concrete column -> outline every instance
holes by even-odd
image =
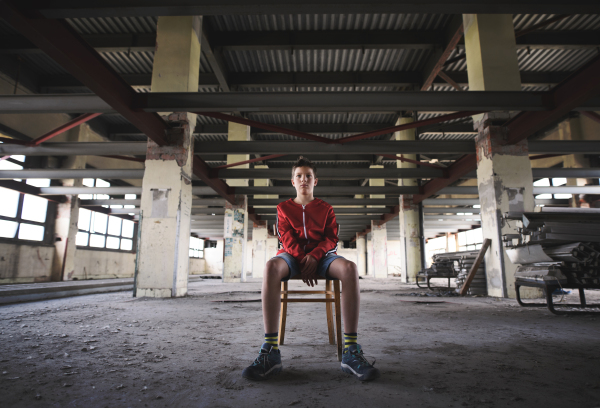
[[[399,201],[400,210],[399,214],[400,232],[400,263],[403,271],[402,278],[404,282],[415,282],[417,274],[422,268],[421,261],[421,249],[420,238],[422,234],[420,227],[418,206],[412,204],[412,195],[401,195]],[[412,141],[416,140],[416,129],[409,129],[394,133],[394,139],[398,141]],[[398,186],[418,186],[417,179],[398,179]],[[416,164],[397,160],[397,168],[417,168]],[[414,122],[412,117],[400,117],[396,124],[401,125]],[[412,160],[416,160],[416,154],[406,154],[401,156]]]
[[[73,274],[75,267],[76,239],[78,230],[79,202],[78,197],[67,195],[66,202],[57,204],[55,223],[55,229],[54,254],[52,267],[51,280],[54,281],[69,280]],[[71,142],[88,142],[89,127],[85,124],[67,132],[66,137],[66,141]],[[85,169],[87,156],[69,156],[62,164],[61,168],[70,169]],[[65,179],[61,180],[62,186],[82,187],[82,179]]]
[[[223,282],[240,282],[245,280],[246,276],[246,268],[243,259],[245,259],[246,243],[248,235],[247,204],[247,199],[244,197],[238,200],[238,205],[234,206],[226,204],[224,238],[225,236],[225,248],[223,274]],[[250,141],[250,127],[245,125],[229,122],[228,125],[228,141]],[[251,159],[249,155],[238,154],[233,155],[227,155],[227,164],[235,163]],[[231,186],[248,186],[250,182],[246,179],[227,179],[226,182]],[[250,164],[246,164],[233,167],[237,169],[249,168]],[[231,222],[236,223],[235,235],[233,232]],[[241,223],[231,217],[240,217]],[[240,260],[231,258],[241,256]],[[238,226],[243,225],[243,228]]]
[[[236,197],[236,205],[226,202],[225,210],[224,245],[223,282],[231,283],[238,282],[242,282],[245,277],[245,256],[248,225],[247,210],[247,200],[245,195],[240,195]]]
[[[480,132],[476,140],[478,169],[477,174],[478,191],[480,196],[483,237],[491,239],[492,244],[486,255],[486,273],[489,296],[514,297],[514,273],[516,268],[504,254],[501,235],[508,233],[517,233],[516,229],[502,222],[502,214],[509,211],[533,211],[534,205],[531,167],[526,140],[514,146],[502,146],[506,136],[506,129],[497,125],[507,121],[507,115],[502,113],[476,115],[473,119],[475,128]],[[521,90],[521,85],[512,15],[486,15],[464,14],[463,18],[469,87],[470,91],[514,91]]]
[[[367,256],[366,239],[365,235],[360,235],[358,232],[356,235],[357,261],[357,264],[359,276],[365,276],[367,273]]]
[[[369,179],[369,186],[381,186],[381,187],[385,186],[385,180],[383,179]],[[371,194],[370,197],[372,199],[381,199],[385,198],[385,194]],[[384,166],[382,165],[370,165],[370,168],[384,168]],[[367,206],[367,208],[380,208],[385,206]]]
[[[169,145],[159,146],[149,140],[142,185],[141,218],[140,226],[141,230],[137,267],[136,296],[165,297],[183,296],[187,294],[187,284],[189,269],[189,246],[192,196],[191,187],[193,152],[193,132],[196,122],[196,115],[187,113],[175,113],[165,117],[172,127],[168,135]],[[197,92],[200,63],[200,41],[202,18],[195,16],[178,17],[159,17],[151,87],[151,92]]]
[[[373,237],[372,231],[366,235],[366,249],[367,249],[366,253],[367,275],[370,276],[374,276],[373,261],[373,241],[372,237]]]
[[[486,254],[486,273],[489,296],[515,298],[514,281],[514,274],[516,269],[504,252],[501,239],[502,234],[514,234],[518,233],[514,223],[504,223],[501,216],[507,212],[516,212],[533,211],[534,205],[531,164],[528,155],[527,141],[523,141],[515,145],[504,146],[502,144],[506,137],[506,128],[498,126],[482,126],[476,140],[478,165],[477,174],[478,189],[480,199],[483,237],[491,239],[491,245]],[[523,292],[526,297],[528,292]]]
[[[387,260],[388,256],[387,247],[387,230],[385,224],[381,224],[377,221],[372,220],[371,222],[373,253],[372,262],[373,266],[373,276],[376,278],[383,279],[388,277],[388,264]]]
[[[404,282],[416,282],[417,273],[422,269],[421,261],[420,226],[418,205],[413,204],[411,195],[401,195],[399,201],[400,210],[399,214],[400,230],[400,242],[401,261],[405,272],[402,276]]]
[[[463,19],[468,78],[470,91],[490,91],[521,90],[521,83],[517,55],[513,21],[512,14],[464,14]]]
[[[269,235],[268,223],[266,221],[258,223],[254,223],[252,237],[252,249],[254,253],[252,267],[252,277],[262,279],[264,270],[266,263],[271,257],[270,254],[273,252],[268,247],[274,243],[268,241]],[[269,179],[254,179],[254,186],[268,187],[271,183]],[[279,197],[278,195],[268,194],[261,194],[259,195],[254,195],[254,199],[275,199]],[[254,169],[267,169],[270,167],[266,165],[255,165]],[[270,207],[272,206],[254,206],[254,208],[261,208]],[[277,239],[274,244],[277,245]]]
[[[262,279],[265,266],[268,259],[267,248],[268,230],[267,221],[259,221],[259,223],[253,223],[252,240],[252,277]]]

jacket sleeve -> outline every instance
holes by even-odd
[[[282,210],[278,205],[277,212],[276,227],[279,239],[285,251],[294,257],[299,262],[305,257],[305,253],[298,243],[298,236],[290,224]]]
[[[324,240],[317,245],[310,253],[310,255],[314,256],[318,262],[325,256],[330,252],[336,252],[338,245],[338,228],[334,211],[332,207],[330,207],[327,216],[325,228],[324,233]]]

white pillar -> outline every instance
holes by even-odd
[[[372,220],[371,222],[372,244],[373,248],[372,251],[373,255],[372,260],[372,264],[373,276],[380,279],[387,278],[388,274],[387,253],[387,234],[386,225]]]
[[[416,282],[416,277],[418,273],[422,268],[421,259],[421,236],[423,232],[420,229],[419,211],[418,206],[412,204],[412,195],[401,195],[399,199],[400,247],[400,263],[402,270],[402,280],[405,282]],[[415,129],[408,129],[399,132],[395,132],[394,139],[400,141],[414,141],[416,137]],[[409,186],[413,187],[418,185],[417,179],[409,179],[403,178],[398,180],[398,186]],[[416,164],[397,160],[397,168],[417,168]],[[397,120],[397,125],[412,123],[413,117],[402,117]],[[402,157],[416,161],[416,154],[403,154]]]
[[[225,210],[224,245],[223,282],[229,283],[242,282],[245,277],[245,256],[247,237],[248,224],[247,209],[247,200],[245,195],[238,195],[236,198],[236,206],[226,202]]]
[[[267,221],[256,223],[254,223],[252,234],[252,277],[262,279],[265,266],[268,259],[267,254],[267,244],[268,234]]]
[[[366,239],[365,235],[357,233],[356,236],[357,260],[357,264],[359,276],[365,276],[367,273],[367,268],[366,264],[367,260],[366,247]]]
[[[163,117],[171,126],[167,139],[170,145],[160,147],[149,140],[144,172],[140,217],[141,236],[137,265],[136,296],[165,297],[183,296],[187,294],[187,284],[189,269],[189,246],[192,198],[191,185],[193,158],[193,132],[196,122],[196,115],[187,113],[176,113]],[[151,92],[197,92],[200,60],[201,17],[186,16],[182,17],[159,17],[157,28],[157,42],[153,67]]]

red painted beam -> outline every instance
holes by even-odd
[[[28,144],[31,146],[37,146],[42,143],[67,131],[96,117],[102,114],[100,113],[87,113],[81,115],[78,117],[69,121],[53,130],[35,139]]]
[[[594,112],[588,111],[583,111],[580,113],[598,123],[600,123],[600,115]]]
[[[578,106],[584,103],[591,98],[600,94],[600,56],[598,56],[577,71],[548,92],[548,103],[552,108],[546,111],[530,112],[524,112],[509,121],[507,125],[509,135],[507,140],[507,144],[514,144],[525,139],[536,132],[555,123],[557,119],[563,116]]]
[[[386,128],[378,130],[338,139],[335,142],[340,144],[363,139],[391,133],[403,130],[411,129],[452,120],[476,115],[482,113],[486,113],[483,111],[468,111],[464,112],[457,112],[428,119],[405,124]]]
[[[105,101],[140,130],[159,145],[166,145],[165,133],[168,128],[167,124],[158,114],[138,111],[131,108],[133,100],[136,94],[135,90],[123,80],[119,74],[90,46],[83,39],[65,20],[58,20],[46,19],[34,11],[28,11],[27,15],[7,1],[0,1],[0,15],[6,21],[93,92]],[[209,167],[203,160],[196,156],[193,163],[194,174],[220,195],[232,203],[236,202],[231,188],[221,180],[209,178]]]
[[[0,14],[5,21],[18,31],[94,93],[105,101],[151,139],[160,145],[166,145],[165,130],[169,127],[158,114],[139,111],[135,111],[131,108],[133,99],[136,93],[91,46],[87,44],[75,30],[65,20],[45,19],[38,12],[29,10],[25,14],[13,4],[6,1],[0,1]]]
[[[444,50],[439,59],[425,80],[423,85],[421,88],[422,91],[426,91],[432,86],[433,82],[443,68],[446,62],[454,49],[456,48],[462,37],[464,32],[463,24],[460,24],[448,42]]]
[[[260,161],[268,160],[281,157],[286,156],[285,154],[273,154],[275,155],[270,155],[261,157],[233,163],[212,168],[213,172],[210,174],[214,175],[215,174],[214,170],[216,170],[228,168]]]
[[[395,155],[385,154],[379,154],[379,157],[380,156],[401,161],[429,167],[439,169],[445,170],[448,168],[437,165],[425,162],[410,159]]]
[[[326,138],[311,134],[282,127],[275,125],[267,124],[236,116],[215,112],[194,112],[197,114],[222,120],[237,123],[262,129],[298,137],[310,140],[317,141],[329,144],[335,143],[335,140]]]
[[[476,154],[470,154],[464,156],[447,168],[447,178],[440,178],[432,179],[422,187],[422,193],[418,195],[413,195],[413,203],[417,204],[429,197],[435,194],[442,189],[457,181],[464,175],[476,169],[477,165]]]

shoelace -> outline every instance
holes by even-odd
[[[269,353],[264,351],[264,349],[261,349],[258,356],[255,360],[253,364],[253,366],[261,365],[265,368],[267,364],[266,363],[268,359]]]
[[[376,362],[376,359],[373,360],[373,363],[369,363],[369,362],[366,358],[361,349],[360,353],[355,353],[354,355],[363,363],[368,367],[369,366],[374,366]]]

